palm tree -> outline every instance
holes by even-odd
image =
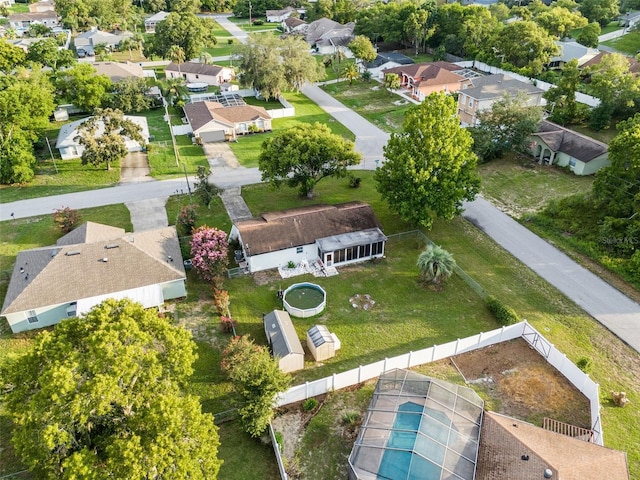
[[[167,56],[172,62],[176,63],[178,67],[179,74],[181,77],[180,64],[185,61],[185,52],[183,48],[177,45],[172,45],[167,52]]]
[[[342,71],[342,76],[349,80],[349,84],[351,85],[355,79],[359,79],[360,73],[358,67],[355,63],[350,63],[345,65]]]
[[[417,266],[419,267],[422,277],[425,281],[440,284],[450,277],[456,265],[456,262],[451,254],[437,245],[430,245],[418,256]]]
[[[210,53],[206,52],[202,52],[200,55],[199,60],[200,58],[201,63],[206,64],[212,64],[213,62],[213,57]]]
[[[168,105],[174,105],[174,102],[184,99],[188,96],[188,90],[186,86],[184,78],[174,78],[172,79],[168,79],[161,83],[161,88],[163,95],[167,100]]]

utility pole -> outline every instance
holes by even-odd
[[[251,27],[252,23],[252,5],[251,0],[249,0],[249,24]]]
[[[53,162],[56,173],[59,173],[57,167],[55,159],[53,154],[52,151],[48,137],[45,134],[45,138],[51,158]]]
[[[186,164],[184,162],[182,163],[186,181],[187,185],[188,192],[190,199],[190,205],[192,202],[192,193],[191,191],[189,182],[186,168]]]

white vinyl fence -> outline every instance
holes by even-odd
[[[410,368],[450,357],[456,355],[521,337],[540,353],[543,357],[572,383],[590,401],[591,428],[594,432],[592,442],[603,446],[603,440],[600,415],[599,386],[550,343],[526,321],[487,332],[483,332],[466,338],[393,357],[317,380],[293,387],[279,396],[276,406],[282,406],[373,379],[390,370]]]
[[[555,85],[539,80],[526,77],[510,71],[504,70],[498,67],[488,65],[482,62],[476,61],[461,61],[454,64],[464,68],[474,68],[483,72],[493,74],[504,74],[521,81],[532,84],[545,91],[547,91],[555,86]],[[575,92],[575,98],[577,102],[585,104],[591,107],[597,107],[600,103],[600,99],[580,92]]]
[[[269,433],[272,444],[274,451],[280,475],[281,480],[288,480],[288,476],[286,472],[282,456],[279,445],[276,439],[275,432],[270,421],[269,423]]]

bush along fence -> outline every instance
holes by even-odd
[[[531,325],[525,320],[518,323],[443,344],[389,358],[314,381],[292,387],[277,398],[277,406],[282,406],[300,401],[336,390],[352,386],[378,377],[388,371],[395,369],[408,369],[460,354],[518,338],[522,338],[538,352],[590,401],[591,428],[593,432],[592,442],[600,445],[604,445],[600,414],[599,385],[583,372]]]

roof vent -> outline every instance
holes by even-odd
[[[67,256],[72,256],[81,254],[82,253],[78,250],[72,250],[74,251],[69,251],[64,254]]]
[[[544,472],[544,478],[547,479],[551,479],[553,475],[553,474],[552,470],[547,468]]]
[[[107,263],[108,262],[108,258],[107,257],[103,257],[100,261],[104,263]]]
[[[103,248],[107,249],[110,249],[119,248],[119,246],[121,245],[112,243],[113,244],[108,244]]]

